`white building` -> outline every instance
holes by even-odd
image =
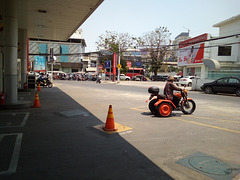
[[[178,45],[180,49],[178,53],[178,65],[183,67],[183,76],[192,75],[196,75],[203,79],[215,79],[226,76],[235,76],[240,77],[240,14],[231,18],[216,24],[212,27],[219,27],[219,37],[213,37],[209,34],[204,34],[190,39],[182,42]]]
[[[83,72],[85,72],[91,74],[96,74],[98,72],[99,60],[99,53],[97,52],[91,52],[89,53],[85,53],[85,54],[82,60],[83,60]]]
[[[220,66],[220,70],[213,70],[208,72],[208,76],[209,80],[211,78],[215,79],[219,77],[226,76],[235,76],[240,77],[240,14],[238,15],[231,18],[216,24],[212,26],[214,27],[218,27],[219,29],[219,37],[225,37],[229,36],[229,38],[220,39],[211,43],[211,44],[216,47],[211,48],[211,59],[215,59],[219,62]]]

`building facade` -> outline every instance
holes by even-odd
[[[219,28],[219,37],[229,37],[227,38],[219,39],[216,41],[212,41],[211,45],[213,46],[211,49],[211,58],[216,60],[219,62],[220,68],[216,70],[209,70],[208,73],[208,78],[212,78],[215,79],[219,77],[226,76],[233,76],[240,77],[240,14],[231,18],[221,22],[214,25],[212,26]]]
[[[85,51],[86,44],[84,39],[81,39],[81,30],[77,30],[73,35],[68,41],[56,41],[36,39],[30,39],[29,42],[29,54],[30,70],[38,72],[42,72],[51,71],[49,70],[68,72],[68,73],[82,71],[83,67],[83,65],[82,61]],[[52,48],[52,53],[54,57],[54,59],[50,59],[51,50]]]
[[[56,41],[58,42],[44,40],[30,39],[29,44],[29,55],[30,69],[37,72],[43,72],[50,71],[51,69],[51,64],[53,64],[53,70],[56,71],[73,72],[77,72],[82,70],[82,54],[85,53],[85,41],[82,39],[71,39],[68,41]],[[50,58],[49,53],[51,48],[53,48],[54,61],[50,63]]]
[[[215,79],[226,76],[233,76],[240,77],[240,14],[231,18],[216,24],[212,27],[219,27],[219,37],[213,37],[209,34],[203,34],[199,36],[183,41],[179,43],[178,58],[178,66],[183,67],[183,76],[192,75],[196,75],[202,79]]]

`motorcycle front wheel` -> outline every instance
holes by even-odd
[[[52,88],[53,86],[52,82],[51,84],[50,82],[48,85],[49,88]]]
[[[184,101],[182,105],[182,112],[185,114],[191,114],[195,111],[196,107],[196,105],[194,101],[192,100],[187,100],[189,101]]]

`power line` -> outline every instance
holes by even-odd
[[[239,35],[240,37],[240,33],[236,34],[225,36],[214,38],[209,39],[205,40],[197,41],[189,43],[183,43],[180,45],[195,45],[201,43],[214,41],[234,37],[238,38]],[[54,54],[54,56],[84,56],[90,53],[76,53],[66,54],[62,54],[58,53],[60,54]],[[209,48],[221,46],[225,46],[230,45],[239,44],[240,42],[235,42],[231,43],[228,43],[215,45],[209,46],[199,47],[202,48]],[[181,42],[177,44],[167,45],[162,45],[162,48],[166,48],[179,46],[179,45]],[[35,55],[44,56],[48,56],[51,54],[47,53],[42,54],[36,53],[32,53],[28,55],[37,56]],[[187,46],[180,49],[169,49],[166,51],[178,51],[183,49],[184,48],[189,48],[189,46]],[[134,50],[134,51],[123,50],[120,52],[140,52],[141,54],[141,51]],[[91,56],[91,55],[87,57],[97,57],[95,56]],[[147,49],[143,47],[139,49]],[[194,48],[193,46],[193,49],[200,49],[198,48]],[[149,46],[151,45],[147,45],[145,46]]]

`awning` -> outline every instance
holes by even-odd
[[[96,72],[97,70],[97,68],[95,67],[90,67],[86,68],[86,71],[89,72]]]
[[[220,65],[218,61],[213,59],[204,59],[202,60],[205,66],[208,67],[209,70],[216,70],[220,69]]]

